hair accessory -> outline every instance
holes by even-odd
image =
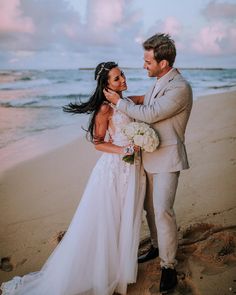
[[[111,70],[105,67],[106,63],[103,63],[101,66],[101,67],[98,73],[97,72],[96,80],[98,80],[103,70],[107,70],[107,71]]]

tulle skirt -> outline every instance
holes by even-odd
[[[16,277],[1,286],[4,295],[111,295],[115,291],[121,294],[126,294],[127,284],[135,282],[137,273],[137,256],[142,212],[145,190],[145,174],[140,163],[140,158],[136,158],[134,165],[123,162],[120,155],[104,153],[98,161],[91,174],[80,203],[65,235],[39,272],[31,273],[21,277]]]

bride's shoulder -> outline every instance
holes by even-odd
[[[99,118],[104,118],[102,119],[106,118],[109,119],[109,118],[112,114],[113,113],[113,109],[112,108],[108,102],[104,102],[100,107],[99,109],[96,117]]]
[[[101,106],[100,105],[99,113],[104,114],[108,113],[112,111],[112,109],[111,105],[107,102],[105,102],[107,101],[103,102]]]

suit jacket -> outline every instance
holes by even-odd
[[[136,105],[126,100],[121,100],[116,108],[133,118],[150,124],[152,128],[154,128],[159,135],[160,143],[159,147],[153,153],[144,152],[142,153],[144,169],[149,173],[172,172],[179,171],[190,168],[189,167],[184,141],[185,141],[185,131],[192,107],[192,88],[176,69],[174,69],[167,73],[159,82],[159,87],[153,90],[152,86],[145,96],[144,103],[143,105]]]

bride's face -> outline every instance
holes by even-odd
[[[121,92],[127,89],[126,80],[126,78],[123,72],[117,67],[116,67],[112,69],[111,69],[108,75],[108,83],[107,87],[112,90],[117,92]]]

